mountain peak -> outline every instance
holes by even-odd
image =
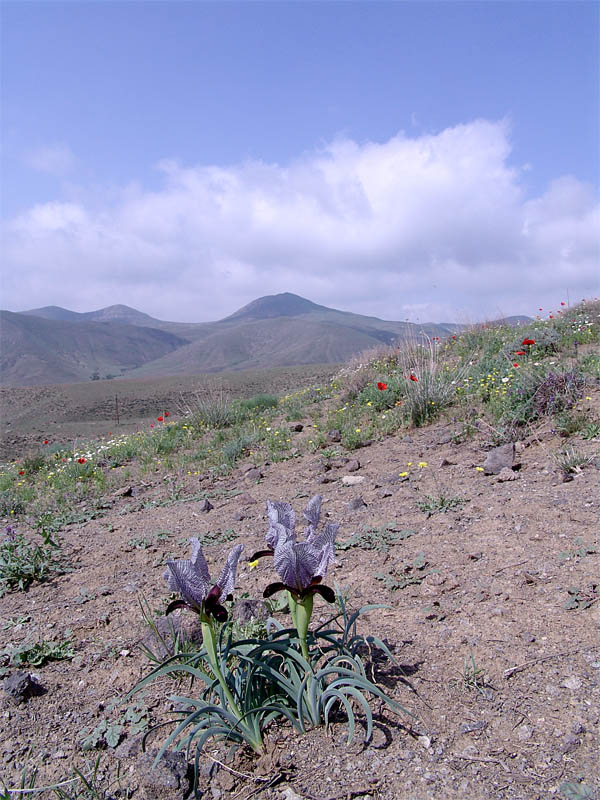
[[[242,319],[255,320],[279,317],[291,317],[326,309],[327,308],[292,293],[286,292],[278,294],[260,297],[241,308],[221,321],[238,321]]]

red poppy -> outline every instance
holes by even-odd
[[[23,475],[25,474],[24,470],[20,470],[18,473],[19,475]]]
[[[535,344],[535,340],[529,338],[525,338],[522,342],[522,346],[530,346]]]
[[[563,301],[561,301],[561,306],[565,306],[567,304]]]
[[[413,374],[411,374],[410,373],[409,378],[411,381],[418,382],[418,378]]]
[[[163,422],[163,416],[158,416],[156,421]]]
[[[456,338],[456,335],[453,335],[451,338],[454,340],[456,340],[457,336]]]
[[[81,457],[77,460],[79,464],[83,464],[86,463],[86,459],[82,457]]]
[[[43,442],[44,445],[48,445],[49,444],[49,440],[45,439]]]
[[[170,416],[170,412],[166,411],[164,414],[164,416],[165,418]]]
[[[150,428],[154,428],[154,424],[152,424],[151,423]]]
[[[540,307],[538,310],[541,311],[544,309]]]
[[[520,367],[519,366],[519,364],[517,363],[513,363],[513,367],[516,368]]]
[[[109,432],[108,435],[111,436],[114,434],[111,432]]]
[[[383,382],[378,382],[377,384],[377,388],[378,390],[383,391],[387,389],[387,384]]]
[[[555,318],[553,316],[553,314],[549,314],[549,318],[551,319]]]
[[[522,350],[518,350],[514,352],[518,355],[520,356],[522,355],[526,355],[526,352]]]

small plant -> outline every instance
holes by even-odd
[[[592,546],[584,544],[584,543],[581,537],[577,537],[574,542],[574,548],[571,550],[559,552],[559,560],[564,561],[579,560],[587,555],[594,554],[598,552],[596,548]]]
[[[593,439],[600,438],[600,422],[596,421],[590,421],[581,428],[581,432],[582,438],[588,440]]]
[[[424,553],[420,551],[411,564],[404,564],[395,567],[390,571],[386,573],[376,573],[375,578],[383,582],[386,588],[390,591],[394,591],[403,589],[410,585],[420,584],[433,570],[426,570],[429,565]]]
[[[595,796],[594,788],[578,781],[565,781],[558,787],[562,797],[566,800],[594,800]]]
[[[201,426],[218,429],[228,427],[234,424],[237,416],[235,407],[222,388],[215,384],[206,386],[203,392],[198,391],[193,399],[187,401],[182,409],[188,424],[195,428]]]
[[[589,608],[600,599],[600,584],[596,583],[590,583],[586,588],[582,589],[575,587],[570,587],[568,590],[569,597],[562,606],[567,610],[583,610]]]
[[[437,513],[446,513],[449,511],[461,508],[468,500],[455,495],[451,495],[444,488],[436,495],[425,495],[423,499],[416,501],[417,508],[427,514],[428,518]]]
[[[563,437],[569,437],[585,430],[589,423],[586,414],[582,412],[567,411],[558,414],[555,420],[554,425],[555,430]],[[597,428],[600,432],[600,423]]]
[[[278,398],[270,394],[262,393],[245,400],[240,401],[241,408],[249,412],[258,412],[278,407]]]
[[[57,555],[58,545],[46,533],[41,544],[35,544],[29,541],[10,525],[5,528],[3,536],[0,542],[0,597],[11,589],[26,590],[32,582],[46,580],[50,574],[60,572],[61,568]]]
[[[555,462],[560,472],[566,475],[575,474],[581,472],[582,468],[587,465],[593,460],[594,456],[584,454],[572,447],[567,447],[555,454]]]
[[[75,655],[73,640],[70,638],[62,641],[48,641],[26,642],[16,646],[9,646],[2,651],[4,656],[8,656],[9,663],[14,666],[28,665],[40,667],[51,661],[71,660]],[[67,634],[71,633],[67,630]]]
[[[57,800],[112,800],[116,797],[127,798],[131,796],[130,791],[121,785],[120,776],[120,763],[117,767],[115,777],[110,779],[105,775],[100,775],[100,755],[93,764],[87,762],[83,768],[72,767],[72,778],[59,781],[53,785],[37,786],[37,767],[31,771],[24,769],[21,777],[19,789],[8,789],[0,777],[0,800],[13,800],[17,797],[37,796],[50,791]]]
[[[390,523],[380,527],[367,526],[344,541],[336,542],[336,550],[344,551],[353,548],[359,548],[365,550],[373,550],[381,552],[388,552],[390,547],[403,540],[415,534],[415,530],[405,529],[400,530],[396,528],[394,523]]]
[[[476,691],[481,694],[485,694],[484,690],[488,687],[485,676],[485,671],[482,667],[478,666],[475,660],[474,654],[471,652],[470,656],[465,657],[460,683],[463,689],[470,691]]]

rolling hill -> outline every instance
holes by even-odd
[[[261,368],[342,362],[368,348],[419,335],[446,337],[458,329],[458,325],[429,323],[422,325],[393,321],[328,308],[288,292],[256,299],[222,320],[205,323],[184,323],[159,320],[125,305],[115,305],[95,311],[80,313],[53,306],[18,313],[0,312],[0,383],[4,385],[35,385],[89,380],[91,375],[136,378],[156,376],[181,375]]]
[[[93,375],[103,379],[109,375],[116,376],[163,356],[187,344],[187,340],[155,328],[134,326],[121,323],[72,321],[50,319],[0,310],[0,382],[4,385],[32,385],[66,383],[90,380]]]

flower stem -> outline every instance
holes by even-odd
[[[202,621],[202,627],[203,643],[207,654],[207,658],[216,678],[221,686],[227,703],[228,710],[232,712],[238,720],[241,726],[245,731],[247,739],[254,751],[260,754],[264,753],[264,746],[260,733],[257,738],[243,721],[243,715],[225,679],[221,670],[217,654],[217,649],[214,632],[210,623],[207,619]]]
[[[296,602],[296,629],[298,633],[302,653],[305,659],[310,663],[307,639],[308,628],[313,608],[313,594],[308,594]]]

